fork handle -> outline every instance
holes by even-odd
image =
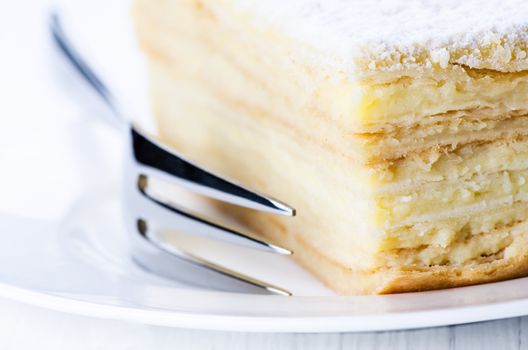
[[[128,126],[126,115],[108,85],[95,71],[92,64],[88,64],[73,44],[63,28],[59,12],[56,10],[50,14],[50,27],[53,38],[59,48],[79,74],[83,77],[85,82],[91,87],[112,112],[113,117],[110,121],[113,126],[122,129]]]

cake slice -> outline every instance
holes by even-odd
[[[161,138],[191,158],[242,183],[286,201],[298,210],[294,219],[229,208],[256,231],[293,250],[297,260],[339,294],[395,293],[461,286],[528,275],[528,53],[528,3],[524,1],[445,1],[249,0],[136,0],[134,9],[137,31],[150,65],[152,102]]]

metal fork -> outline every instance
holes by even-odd
[[[171,200],[151,191],[149,179],[161,180],[168,184],[182,187],[191,191],[210,198],[244,207],[277,215],[294,216],[295,210],[282,202],[251,190],[204,169],[168,147],[150,137],[131,121],[130,115],[126,113],[108,86],[80,54],[68,37],[61,23],[59,14],[56,10],[50,16],[50,29],[55,42],[60,50],[77,71],[111,110],[113,117],[112,124],[125,131],[130,149],[125,160],[123,200],[125,221],[131,239],[132,257],[139,264],[151,272],[197,286],[229,291],[268,294],[292,295],[287,291],[281,288],[221,266],[166,243],[158,237],[152,227],[161,227],[166,230],[174,229],[187,234],[201,236],[226,242],[248,248],[279,254],[292,254],[290,250],[277,246],[248,234],[219,224],[175,205]]]

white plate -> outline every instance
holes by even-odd
[[[57,125],[52,138],[40,137],[42,130],[23,130],[27,139],[39,139],[40,159],[53,153],[54,182],[43,182],[40,190],[37,181],[50,177],[47,171],[34,172],[32,189],[33,201],[28,204],[30,218],[7,215],[0,216],[0,232],[4,233],[0,251],[0,295],[28,303],[73,313],[160,325],[189,328],[244,331],[303,332],[359,331],[389,330],[456,324],[517,316],[528,314],[528,278],[503,282],[441,291],[381,296],[340,297],[334,295],[288,259],[232,250],[212,244],[202,246],[203,250],[228,264],[241,265],[245,272],[268,279],[295,292],[292,297],[239,294],[197,289],[149,274],[134,264],[129,257],[126,235],[122,226],[117,185],[103,185],[104,180],[116,178],[116,166],[120,156],[116,146],[119,140],[100,125],[95,126],[86,122]],[[130,97],[138,110],[145,111],[144,82],[139,55],[133,45],[133,38],[127,23],[126,1],[83,0],[77,2],[67,1],[65,13],[85,48],[102,63],[112,80],[124,82],[121,94]],[[84,185],[81,198],[67,204],[68,210],[59,221],[55,216],[43,221],[47,207],[56,207],[57,198],[66,198],[65,191],[58,186],[66,176],[74,176],[79,168],[78,175]],[[20,163],[17,157],[0,153],[0,162],[17,166],[18,171],[28,173],[36,158]],[[10,140],[13,152],[23,152],[25,143],[14,137]],[[5,192],[0,200],[1,207],[6,208],[5,198],[19,198],[20,194]],[[50,183],[56,187],[52,191],[45,185]],[[16,184],[17,175],[8,180]],[[92,141],[98,147],[89,147]]]

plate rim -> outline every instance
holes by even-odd
[[[0,297],[30,305],[70,314],[105,319],[125,321],[151,325],[186,329],[248,332],[303,333],[364,332],[406,330],[463,324],[504,319],[528,315],[528,299],[513,300],[489,304],[404,312],[392,312],[377,314],[367,314],[344,316],[294,316],[290,317],[234,315],[198,313],[158,309],[152,307],[144,308],[114,305],[98,302],[77,299],[70,296],[63,296],[14,286],[0,282]]]

